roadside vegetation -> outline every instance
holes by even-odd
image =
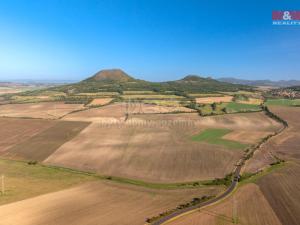
[[[255,173],[243,173],[240,177],[239,182],[240,180],[240,185],[243,185],[249,183],[254,183],[258,181],[258,180],[264,176],[269,174],[286,166],[287,166],[288,163],[283,160],[279,160],[275,162],[270,164],[268,167]]]
[[[198,197],[194,198],[189,202],[178,205],[176,208],[168,210],[159,214],[159,215],[149,218],[146,219],[146,221],[149,225],[150,224],[164,217],[174,213],[178,211],[183,210],[183,209],[198,205],[199,204],[209,200],[215,197],[216,196],[203,196],[199,198]]]

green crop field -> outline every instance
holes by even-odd
[[[229,113],[240,112],[250,112],[261,111],[261,107],[259,105],[249,104],[238,103],[234,102],[229,102],[231,103],[227,103],[226,107],[226,111]]]
[[[207,129],[205,130],[199,134],[192,137],[192,140],[195,141],[206,142],[211,144],[222,145],[228,148],[235,149],[242,149],[248,146],[248,145],[238,142],[224,139],[222,139],[223,136],[231,132],[231,130],[227,129]]]
[[[288,106],[300,106],[300,99],[268,99],[265,104],[267,105],[271,105]]]

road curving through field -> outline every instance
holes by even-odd
[[[241,170],[247,159],[248,161],[248,156],[249,156],[257,150],[265,143],[271,138],[276,136],[284,131],[288,126],[287,122],[271,112],[270,112],[268,108],[266,106],[265,110],[266,114],[267,115],[273,119],[279,121],[283,126],[280,130],[276,132],[272,135],[268,136],[268,138],[262,141],[255,147],[244,156],[237,165],[233,173],[233,178],[231,183],[229,187],[227,188],[225,192],[218,196],[205,202],[182,209],[176,211],[155,221],[150,224],[153,225],[160,225],[165,224],[171,221],[172,220],[176,219],[176,217],[182,216],[185,214],[190,213],[194,211],[213,204],[221,200],[222,200],[231,194],[235,189],[237,187],[240,176]]]

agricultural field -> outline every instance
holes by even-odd
[[[245,104],[233,102],[229,102],[231,103],[226,104],[226,111],[229,113],[242,112],[246,112],[261,111],[261,110],[260,106],[253,104]]]
[[[46,224],[50,225],[65,224],[80,225],[84,224],[95,225],[103,224],[108,225],[122,224],[123,225],[136,225],[145,224],[146,219],[169,209],[175,208],[178,204],[187,202],[196,197],[216,195],[222,189],[213,187],[200,189],[172,190],[157,190],[138,187],[130,185],[123,185],[109,182],[99,181],[77,186],[73,188],[39,196],[34,198],[2,206],[0,206],[0,225],[16,224],[29,225],[37,225]]]
[[[53,96],[46,95],[32,96],[23,96],[15,95],[17,96],[12,96],[10,99],[10,103],[17,104],[27,103],[31,103],[48,102],[54,101],[57,99]]]
[[[26,162],[10,160],[0,158],[0,167],[1,175],[4,174],[5,189],[5,193],[0,195],[0,205],[18,201],[30,198],[47,193],[53,192],[71,187],[82,183],[96,180],[96,178],[82,174],[63,169],[47,167],[38,164],[34,165],[31,165]]]
[[[238,142],[248,144],[254,144],[259,142],[263,139],[262,138],[272,134],[274,133],[270,131],[231,131],[223,136],[224,139]]]
[[[31,119],[9,118],[0,118],[0,137],[1,135],[0,144],[0,154],[3,154],[8,149],[29,139],[39,133],[53,126],[57,123],[57,121],[51,120]]]
[[[244,172],[254,172],[263,168],[268,167],[275,161],[274,156],[278,157],[287,161],[286,166],[283,168],[265,176],[258,180],[257,183],[260,189],[283,225],[295,225],[299,223],[300,207],[299,208],[300,197],[299,193],[300,185],[298,177],[300,172],[300,168],[299,161],[300,157],[299,150],[300,138],[299,134],[300,122],[299,116],[300,110],[298,107],[276,106],[269,106],[271,111],[288,122],[289,126],[283,132],[272,139],[268,142],[257,152],[254,155],[246,164]]]
[[[143,103],[148,104],[153,104],[161,106],[178,107],[183,107],[181,106],[187,105],[191,102],[187,101],[177,100],[139,100]]]
[[[300,99],[269,99],[264,103],[268,106],[274,106],[272,105],[277,106],[275,105],[280,106],[300,106]]]
[[[123,94],[126,95],[147,95],[148,94],[150,95],[157,94],[153,91],[123,91]]]
[[[200,112],[202,116],[219,115],[225,114],[236,113],[253,112],[257,112],[262,110],[260,106],[258,105],[252,104],[248,104],[233,102],[229,102],[227,103],[223,103],[203,104],[197,107]]]
[[[192,137],[193,142],[194,141],[205,142],[212,144],[225,146],[225,147],[233,149],[243,149],[247,147],[247,145],[237,141],[229,140],[223,137],[232,132],[231,130],[227,129],[207,129]]]
[[[232,96],[222,96],[220,97],[202,97],[196,98],[196,102],[200,104],[207,104],[216,103],[227,102],[231,102],[233,98]]]
[[[114,99],[112,98],[96,98],[92,100],[88,105],[89,106],[98,106],[105,105],[109,103]]]
[[[56,119],[74,111],[84,109],[84,108],[83,104],[65,104],[62,102],[44,102],[42,103],[34,103],[18,104],[14,104],[0,105],[0,117],[10,117],[31,118],[55,119]]]
[[[299,203],[300,199],[300,183],[299,179],[300,167],[299,162],[291,162],[289,165],[282,169],[268,175],[264,177],[257,182],[262,192],[281,222],[285,225],[295,225],[299,224],[300,218],[300,207]]]
[[[110,97],[114,97],[119,95],[119,93],[117,92],[108,92],[105,91],[101,92],[97,92],[83,93],[79,93],[75,94],[75,96],[79,96],[94,97],[106,97],[104,96]]]
[[[137,95],[132,94],[128,95],[128,94],[126,95],[121,95],[121,98],[125,100],[136,99],[141,99],[139,100],[146,99],[184,99],[184,97],[183,96],[173,95],[154,94],[141,94]]]
[[[50,155],[58,148],[66,142],[69,141],[79,133],[86,127],[90,124],[86,122],[84,122],[59,121],[54,125],[19,143],[6,150],[2,156],[7,158],[40,161],[42,161]]]
[[[282,225],[280,220],[274,211],[272,207],[260,189],[258,185],[250,183],[241,187],[232,195],[228,198],[223,201],[212,206],[206,207],[202,209],[196,211],[188,215],[181,217],[175,220],[166,224],[170,225],[218,225],[220,224],[225,225],[236,224],[259,225]]]
[[[270,110],[274,113],[282,118],[288,122],[289,127],[285,129],[282,133],[273,138],[267,143],[262,146],[259,151],[255,152],[254,156],[248,161],[247,161],[245,166],[244,171],[253,173],[263,168],[267,167],[277,159],[273,157],[275,155],[286,160],[291,160],[300,159],[300,154],[298,150],[299,143],[300,137],[299,131],[300,127],[300,122],[299,118],[300,108],[296,107],[271,106],[269,105]]]
[[[210,117],[200,117],[195,113],[181,114],[148,114],[130,115],[126,122],[110,123],[100,123],[95,121],[74,138],[60,147],[57,151],[48,157],[44,162],[52,165],[56,165],[90,171],[96,171],[101,174],[147,181],[152,182],[175,182],[201,180],[213,179],[217,177],[222,177],[231,171],[234,165],[243,153],[242,148],[239,150],[233,150],[225,145],[213,145],[210,143],[193,141],[192,137],[205,129],[210,128],[229,129],[235,131],[249,131],[252,133],[255,131],[275,131],[280,125],[266,116],[262,113],[252,113],[251,115],[239,114]]]
[[[263,99],[257,98],[250,98],[252,97],[248,98],[247,100],[238,100],[237,103],[247,104],[258,105],[262,104],[263,103]]]
[[[197,98],[206,97],[222,97],[225,95],[221,93],[189,93],[188,96],[193,97],[199,97]]]
[[[93,108],[86,110],[74,113],[69,114],[63,118],[63,120],[78,121],[85,121],[100,122],[107,123],[118,122],[126,118],[126,114],[157,114],[161,113],[184,112],[193,112],[194,110],[185,107],[179,106],[163,106],[151,104],[146,104],[139,102],[132,102],[127,104],[125,103],[116,103],[97,108]]]
[[[219,92],[225,95],[233,95],[231,96],[238,95],[242,95],[251,96],[259,93],[250,91],[242,90],[237,90],[239,91],[229,92],[231,91],[227,92]]]

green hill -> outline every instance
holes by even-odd
[[[123,71],[119,69],[113,69],[111,70],[102,70],[90,77],[80,82],[72,84],[51,88],[51,90],[60,91],[67,93],[71,93],[108,92],[118,92],[120,93],[124,91],[141,91],[170,92],[174,92],[197,93],[201,92],[205,93],[209,92],[226,91],[251,90],[251,87],[243,85],[232,84],[215,80],[210,78],[206,78],[200,77],[196,75],[191,75],[187,76],[180,80],[163,82],[152,82],[136,79]]]

